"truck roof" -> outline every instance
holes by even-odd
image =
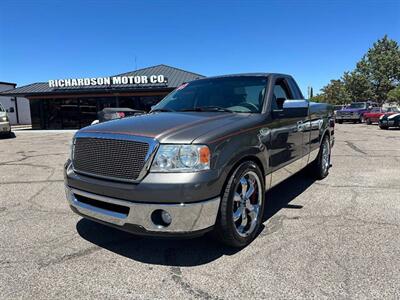
[[[280,73],[269,73],[258,72],[254,73],[244,73],[232,74],[222,75],[212,76],[200,79],[197,80],[210,79],[216,78],[235,77],[262,77],[275,76],[279,76],[292,77],[291,75]]]

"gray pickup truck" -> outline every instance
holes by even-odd
[[[334,118],[332,106],[304,100],[300,90],[291,76],[281,74],[258,73],[222,76],[196,80],[182,85],[168,95],[147,114],[103,123],[81,129],[74,135],[70,158],[65,165],[65,185],[68,202],[73,211],[85,218],[140,235],[171,236],[197,236],[210,231],[222,242],[232,247],[243,247],[254,239],[262,223],[264,207],[268,204],[264,192],[307,166],[313,175],[320,179],[328,175],[331,151],[334,141]]]

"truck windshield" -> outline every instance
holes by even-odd
[[[199,80],[184,84],[177,88],[153,108],[152,111],[220,111],[231,112],[254,113],[260,113],[262,109],[267,82],[267,78],[258,76],[239,76],[237,77],[224,77]]]
[[[360,109],[366,108],[366,103],[365,103],[359,102],[361,103],[351,103],[350,108],[362,108]]]

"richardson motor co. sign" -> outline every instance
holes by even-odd
[[[163,75],[155,75],[147,76],[141,75],[143,76],[119,76],[107,77],[87,78],[67,79],[49,80],[48,83],[50,88],[67,87],[93,86],[104,85],[119,85],[142,84],[167,84],[167,78]]]

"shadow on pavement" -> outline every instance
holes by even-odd
[[[170,239],[150,238],[137,236],[85,219],[81,219],[76,226],[79,235],[86,240],[103,248],[128,258],[145,263],[161,265],[176,266],[193,266],[205,264],[217,259],[224,255],[233,255],[242,249],[233,249],[222,245],[215,241],[211,240],[208,235],[191,239]],[[289,204],[292,200],[308,188],[315,181],[306,176],[306,172],[301,172],[287,180],[266,193],[266,209],[263,218],[264,223],[283,208],[300,209],[303,207],[298,205]],[[260,233],[265,229],[263,224]]]
[[[0,134],[0,140],[5,139],[9,139],[16,138],[16,136],[14,132],[11,132],[10,135],[6,134]]]
[[[265,197],[266,203],[263,222],[267,221],[283,208],[294,209],[300,209],[303,207],[300,205],[290,204],[290,202],[302,193],[312,185],[315,181],[315,179],[308,175],[306,169],[305,169],[281,183],[267,192]]]

